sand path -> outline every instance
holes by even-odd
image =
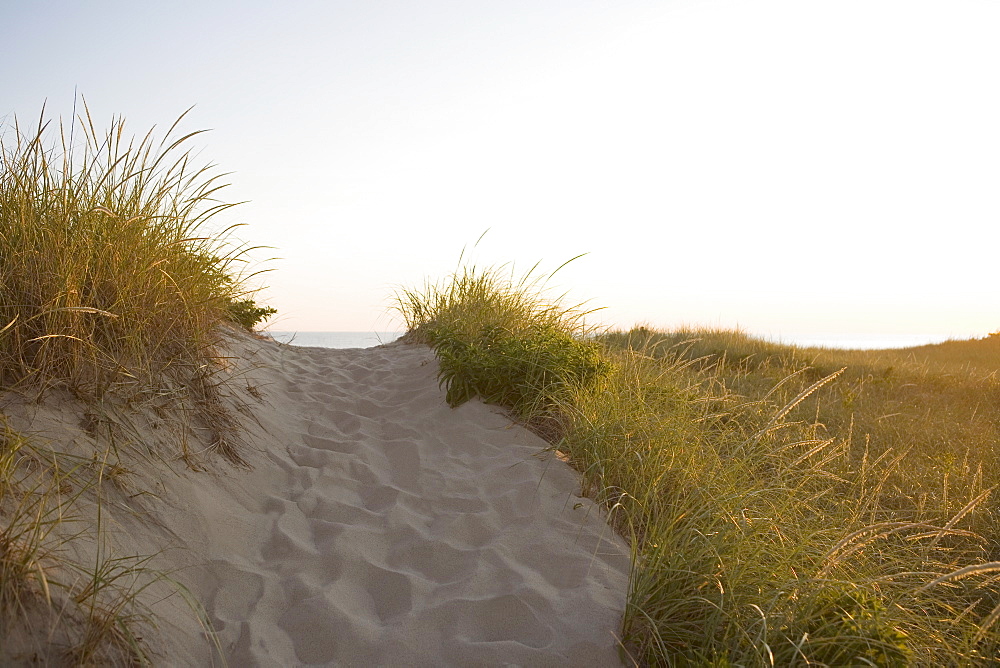
[[[247,443],[241,450],[252,468],[233,468],[209,448],[214,435],[185,420],[165,422],[153,407],[100,405],[103,433],[111,433],[123,463],[117,481],[100,483],[102,534],[100,545],[75,521],[66,524],[63,546],[78,564],[94,564],[97,556],[155,555],[148,566],[182,584],[191,595],[185,599],[168,580],[156,580],[136,594],[158,625],[144,634],[156,665],[205,666],[224,660],[231,666],[618,666],[616,636],[625,606],[629,553],[590,500],[579,497],[579,474],[544,451],[547,444],[497,411],[475,400],[453,410],[436,382],[437,362],[429,347],[400,344],[361,350],[296,348],[236,335],[230,343],[243,363],[232,361],[228,400],[243,406]],[[17,428],[84,462],[108,449],[82,417],[90,409],[60,394],[41,404],[10,395],[1,406]],[[79,521],[99,516],[93,491],[73,506]],[[215,630],[215,649],[192,611],[191,599],[200,603]],[[177,458],[176,429],[186,433],[190,462],[204,468],[193,471]],[[43,630],[24,646],[51,644]]]
[[[589,500],[579,497],[579,476],[561,461],[540,453],[546,443],[478,400],[456,409],[448,408],[436,379],[437,363],[429,347],[395,344],[367,350],[336,350],[264,345],[256,353],[267,366],[255,372],[267,399],[256,415],[264,429],[263,449],[271,465],[258,463],[235,504],[210,497],[201,501],[217,508],[204,521],[210,539],[201,548],[209,559],[191,585],[207,608],[231,665],[435,665],[620,665],[615,644],[627,587],[628,552]]]

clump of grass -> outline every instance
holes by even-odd
[[[481,267],[464,263],[460,256],[458,270],[439,283],[426,282],[422,289],[401,289],[396,296],[396,310],[403,316],[407,329],[407,340],[421,343],[432,343],[436,333],[447,331],[450,337],[474,338],[487,327],[499,327],[514,331],[537,327],[552,327],[580,336],[592,334],[592,330],[585,325],[585,317],[593,312],[577,306],[566,307],[562,303],[565,295],[550,298],[547,283],[557,272],[580,256],[568,261],[548,275],[540,273],[537,264],[519,276],[512,265]]]
[[[547,416],[572,387],[593,385],[610,370],[598,344],[588,338],[591,333],[584,321],[587,311],[561,305],[561,299],[545,299],[545,277],[536,274],[537,265],[519,278],[509,268],[464,266],[442,285],[427,284],[422,291],[406,290],[397,295],[397,307],[406,321],[409,341],[428,343],[434,347],[440,359],[440,378],[447,391],[447,401],[455,407],[474,397],[509,408],[522,418]]]
[[[55,472],[55,484],[47,481],[32,482],[24,472],[35,459],[24,436],[10,428],[4,418],[0,415],[0,517],[3,521],[0,537],[0,617],[14,614],[24,607],[24,591],[36,590],[48,593],[49,589],[43,562],[47,555],[45,547],[46,539],[60,520],[59,505],[50,501],[58,489],[59,471]]]
[[[554,337],[542,360],[572,359],[578,342],[588,345],[586,382],[566,382],[543,403],[524,400],[523,388],[539,388],[518,365],[530,346],[497,342],[494,332],[530,337],[550,318],[558,322],[560,309],[500,273],[458,270],[445,284],[403,294],[399,301],[413,339],[435,346],[452,402],[476,394],[517,408],[518,416],[529,423],[540,414],[558,417],[559,428],[546,434],[583,474],[584,490],[607,506],[612,523],[633,547],[633,563],[622,637],[634,660],[645,665],[785,666],[828,665],[989,665],[1000,644],[1000,587],[993,567],[999,544],[990,496],[1000,480],[994,464],[999,422],[985,407],[997,391],[996,376],[957,369],[952,359],[941,373],[899,356],[886,360],[767,343],[738,332],[700,331],[656,332],[646,328],[594,337]]]
[[[432,336],[440,362],[440,377],[446,388],[446,399],[453,407],[477,396],[485,402],[508,407],[521,417],[528,417],[554,405],[571,387],[577,385],[590,386],[607,371],[607,364],[600,355],[596,344],[575,338],[571,333],[550,324],[533,326],[514,331],[495,325],[486,326],[473,340],[464,340],[451,336],[447,330],[438,331]]]
[[[176,137],[177,121],[158,143],[151,131],[139,140],[127,136],[124,119],[115,117],[106,133],[98,133],[88,113],[64,127],[45,120],[44,111],[35,129],[26,132],[17,122],[0,147],[0,366],[0,386],[67,387],[86,396],[99,397],[113,385],[120,394],[124,386],[150,387],[169,381],[188,384],[212,358],[219,325],[234,320],[246,326],[254,324],[271,312],[247,303],[246,276],[240,275],[246,250],[227,242],[228,229],[216,234],[208,228],[213,217],[235,205],[216,200],[223,185],[208,167],[195,167],[187,145],[198,132]]]

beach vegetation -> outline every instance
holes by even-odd
[[[277,309],[269,306],[263,306],[259,305],[251,298],[245,299],[231,300],[227,307],[228,315],[232,321],[248,331],[253,331],[264,321],[277,313]]]
[[[533,326],[516,332],[491,324],[469,341],[452,336],[448,330],[435,331],[431,337],[440,359],[440,379],[446,389],[446,398],[450,405],[457,406],[477,396],[485,402],[505,406],[523,416],[530,416],[554,405],[575,385],[589,386],[607,372],[608,366],[594,342],[581,340],[553,326]]]
[[[0,415],[0,663],[17,665],[32,663],[64,665],[145,665],[151,661],[140,634],[156,624],[138,597],[144,589],[166,577],[149,566],[150,556],[109,555],[101,528],[101,467],[84,466],[70,455],[43,447],[13,428]],[[69,546],[81,540],[94,543],[97,548],[92,561],[81,561],[68,556]],[[86,512],[96,508],[96,526]]]
[[[531,428],[539,414],[558,421],[558,428],[537,430],[581,472],[583,491],[603,504],[613,525],[632,547],[632,572],[621,634],[623,657],[628,665],[801,666],[991,665],[1000,649],[1000,535],[994,493],[999,481],[1000,417],[993,408],[1000,397],[1000,340],[996,337],[892,351],[842,351],[775,344],[736,331],[686,329],[662,333],[646,326],[613,333],[576,328],[576,315],[560,319],[561,303],[523,289],[527,281],[512,274],[471,268],[457,271],[443,283],[400,294],[398,302],[413,338],[433,346],[440,360],[442,379],[454,403],[475,396],[504,406]],[[530,346],[506,342],[507,333],[544,331],[550,346],[565,346],[564,353],[545,352],[559,369],[585,345],[584,362],[568,364],[583,373],[564,373],[560,392],[549,393],[518,364]]]
[[[0,413],[0,662],[81,665],[137,665],[151,661],[142,635],[156,626],[140,594],[172,580],[151,566],[152,555],[122,555],[111,549],[101,515],[107,495],[130,486],[129,456],[185,461],[192,468],[201,468],[189,444],[192,428],[211,435],[212,449],[234,464],[241,464],[237,422],[223,400],[226,362],[219,350],[228,328],[251,329],[275,311],[255,303],[248,247],[232,240],[233,226],[219,228],[214,221],[234,205],[218,199],[224,185],[210,167],[197,167],[189,146],[200,133],[177,133],[183,114],[158,141],[152,131],[135,139],[127,133],[123,117],[114,118],[105,131],[98,131],[84,102],[83,113],[65,123],[47,120],[44,110],[36,123],[23,127],[16,118],[0,135],[0,393],[12,402],[37,402],[53,395],[80,408],[85,452],[62,451],[41,438],[16,428]],[[131,427],[127,414],[148,411],[180,425],[159,433],[176,435],[177,452],[158,452]],[[211,628],[196,602],[185,597],[207,631]],[[150,490],[133,490],[132,497],[151,494]]]
[[[229,240],[232,228],[214,229],[212,220],[235,205],[217,199],[224,185],[210,167],[196,167],[188,145],[198,132],[175,136],[181,117],[159,142],[151,132],[137,140],[127,135],[124,118],[114,118],[106,132],[97,131],[88,112],[65,128],[42,117],[29,129],[15,123],[0,149],[0,352],[0,382],[4,387],[65,388],[97,398],[114,386],[115,393],[171,383],[187,386],[213,356],[221,323],[232,321],[251,327],[274,310],[256,306],[249,295],[246,248]]]
[[[572,388],[592,387],[610,372],[610,363],[601,353],[601,346],[591,338],[585,319],[589,312],[579,307],[563,307],[558,298],[549,298],[545,287],[547,278],[537,272],[537,266],[518,278],[511,267],[487,267],[464,266],[441,285],[427,284],[423,290],[404,290],[397,295],[397,307],[408,324],[408,340],[433,345],[440,361],[440,380],[450,404],[455,407],[474,397],[509,408],[523,418],[551,418],[553,410],[568,397]]]

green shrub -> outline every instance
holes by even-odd
[[[231,301],[228,307],[228,314],[231,320],[250,332],[253,331],[258,324],[277,313],[277,309],[267,306],[258,306],[253,299],[243,299],[241,300]]]

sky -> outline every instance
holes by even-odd
[[[258,297],[280,311],[270,328],[283,331],[390,331],[402,324],[391,308],[396,290],[446,278],[462,254],[481,266],[511,264],[515,274],[538,264],[544,273],[583,253],[550,279],[554,294],[596,309],[591,321],[615,327],[733,326],[764,335],[916,334],[939,338],[981,336],[1000,329],[997,250],[1000,240],[1000,6],[995,0],[380,0],[160,2],[50,0],[15,3],[0,26],[0,128],[36,120],[44,102],[50,118],[69,117],[82,94],[98,127],[122,114],[133,133],[163,132],[189,107],[180,130],[211,129],[193,140],[198,160],[227,174],[226,200],[246,202],[215,221],[220,228],[236,222],[268,287]]]

